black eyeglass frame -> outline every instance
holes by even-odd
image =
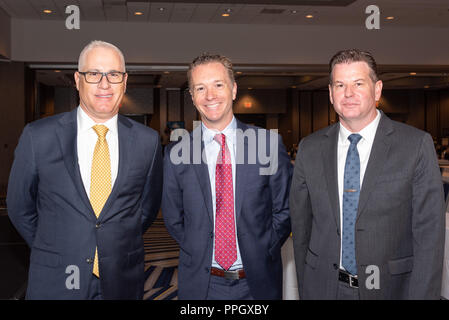
[[[78,71],[79,74],[83,75],[86,82],[92,84],[97,84],[101,82],[104,76],[107,79],[108,83],[112,84],[116,84],[123,83],[123,82],[125,79],[125,74],[127,74],[127,72],[113,71],[106,72],[92,71],[88,71],[84,72]],[[87,80],[86,74],[88,74],[89,73],[96,73],[101,74],[99,81],[95,82],[91,82]],[[119,82],[111,82],[108,76],[111,73],[117,73],[122,74],[122,80]]]

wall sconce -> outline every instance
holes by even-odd
[[[251,108],[252,106],[252,102],[250,101],[245,101],[244,103],[244,107],[247,108]]]

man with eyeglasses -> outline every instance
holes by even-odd
[[[75,80],[81,104],[75,110],[33,122],[25,127],[15,153],[15,158],[9,180],[7,200],[9,218],[31,248],[30,267],[26,299],[142,299],[144,287],[144,252],[142,235],[156,217],[160,206],[162,187],[162,159],[159,135],[153,130],[118,114],[121,102],[125,93],[127,76],[123,54],[115,45],[101,41],[93,41],[84,48],[80,55]]]

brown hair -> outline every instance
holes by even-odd
[[[189,66],[187,73],[188,83],[190,89],[191,87],[191,74],[193,69],[197,66],[204,64],[216,62],[221,63],[226,69],[228,73],[229,79],[230,79],[232,84],[235,82],[234,75],[233,67],[232,63],[229,58],[226,57],[218,54],[211,54],[206,52],[195,58]]]
[[[329,70],[330,74],[329,79],[329,83],[332,84],[333,76],[332,74],[334,66],[337,64],[345,63],[362,62],[366,62],[370,70],[370,77],[373,82],[377,82],[379,79],[377,71],[377,65],[375,60],[371,53],[367,51],[363,51],[358,49],[349,49],[347,50],[343,50],[336,53],[331,59],[329,63]]]

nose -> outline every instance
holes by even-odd
[[[214,88],[213,87],[209,87],[208,89],[207,87],[206,98],[208,100],[212,100],[216,97],[216,93]]]
[[[351,97],[353,94],[353,90],[352,86],[348,85],[345,88],[345,93],[344,91],[345,97]]]
[[[354,93],[352,86],[346,86],[345,89],[345,97],[352,97]]]
[[[110,83],[108,81],[106,76],[104,74],[101,80],[98,84],[98,86],[102,89],[108,89],[110,87]]]

